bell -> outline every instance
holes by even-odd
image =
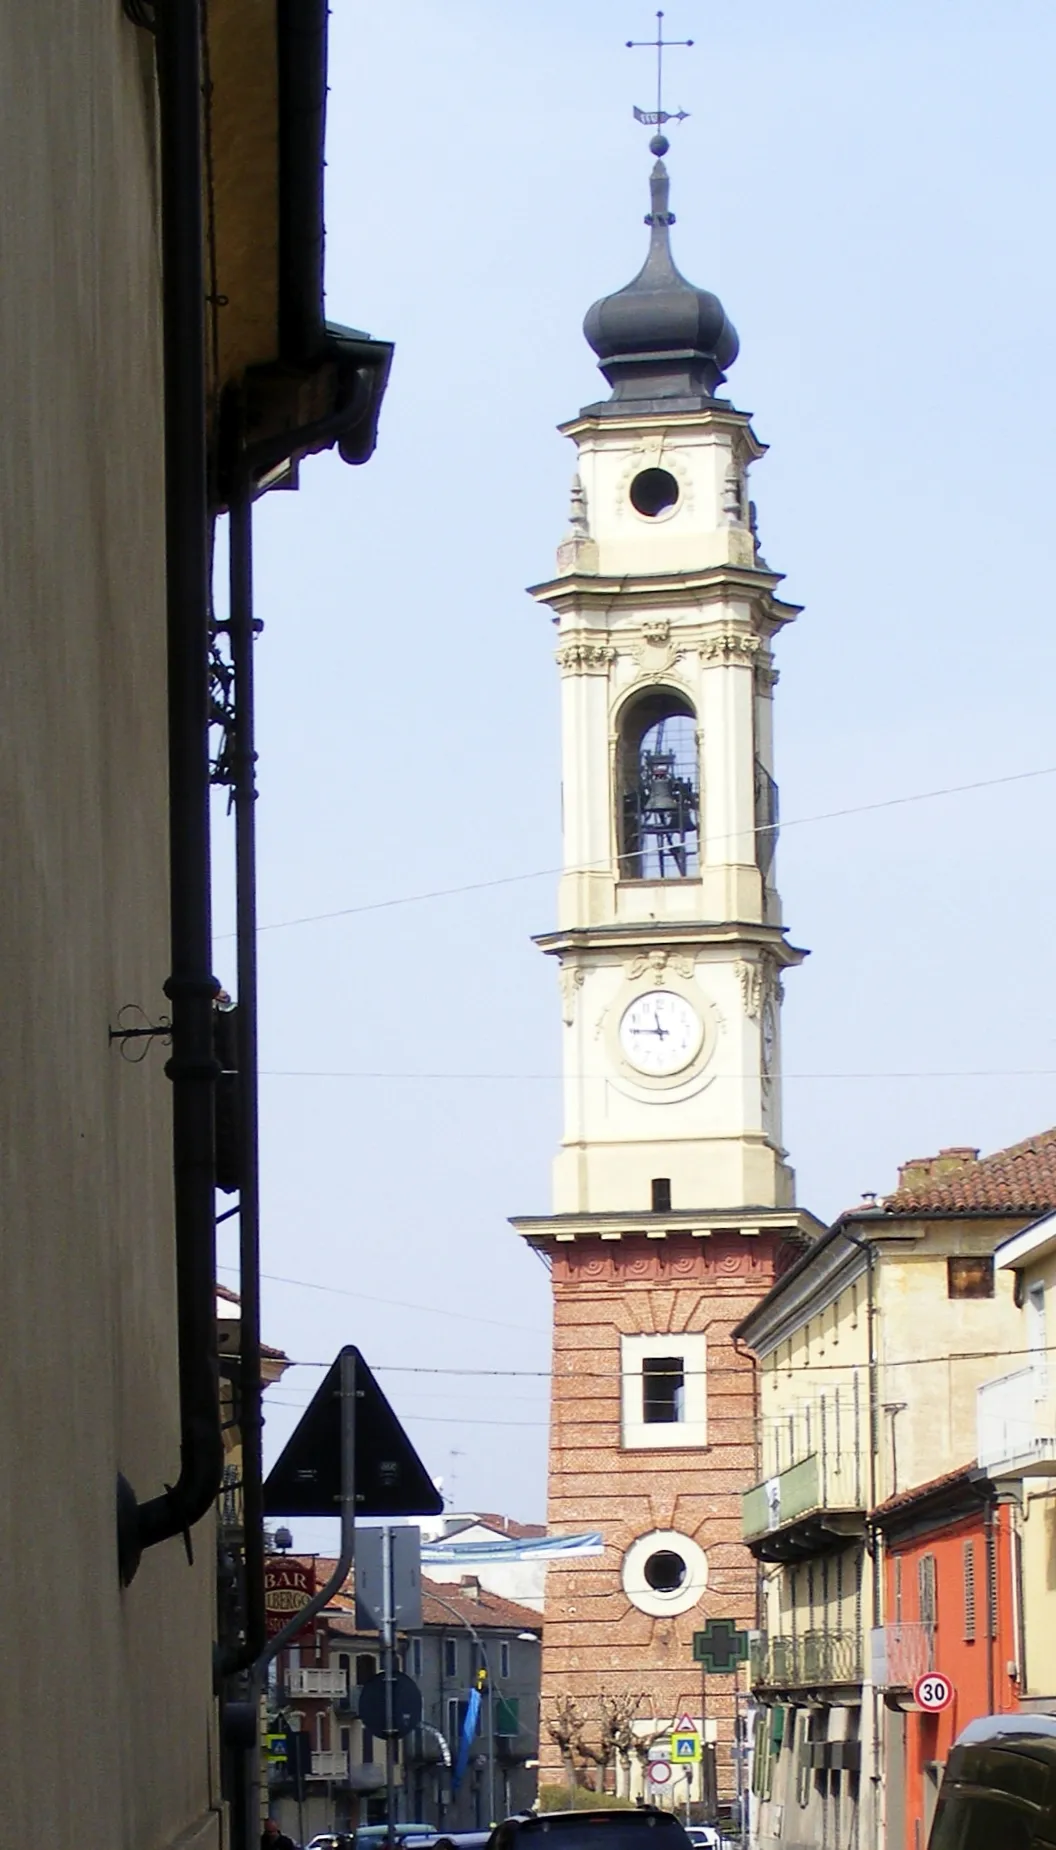
[[[668,773],[665,770],[652,778],[647,793],[644,807],[646,812],[671,811],[676,808],[676,799]]]

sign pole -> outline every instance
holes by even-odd
[[[707,1703],[706,1664],[702,1658],[701,1663],[701,1761],[700,1765],[701,1783],[702,1822],[708,1822],[710,1791],[710,1785],[707,1734]]]
[[[385,1720],[386,1724],[385,1755],[387,1842],[390,1850],[395,1850],[396,1842],[395,1832],[394,1733],[394,1596],[393,1573],[393,1538],[391,1526],[385,1525],[382,1530],[382,1572],[383,1594],[382,1629],[383,1671],[385,1682]]]

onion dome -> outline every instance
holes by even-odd
[[[633,281],[616,293],[602,298],[590,308],[584,322],[585,337],[598,357],[601,372],[612,387],[614,401],[712,397],[739,351],[738,336],[716,295],[693,286],[679,272],[670,253],[669,228],[675,221],[668,207],[669,179],[662,157],[670,144],[660,133],[649,144],[657,158],[650,177],[652,209],[644,221],[652,229],[646,262]]]

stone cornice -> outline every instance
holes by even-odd
[[[799,1208],[743,1207],[734,1209],[707,1209],[634,1214],[614,1211],[573,1214],[511,1217],[510,1224],[530,1245],[543,1247],[590,1241],[617,1242],[626,1239],[666,1240],[673,1237],[706,1239],[712,1235],[736,1233],[748,1241],[768,1232],[811,1245],[826,1229],[809,1211]]]
[[[532,941],[547,954],[564,955],[572,951],[591,953],[603,950],[621,952],[633,949],[651,950],[663,945],[675,949],[689,945],[755,945],[767,948],[780,968],[799,965],[809,953],[788,943],[782,928],[746,921],[712,923],[693,921],[639,922],[572,927],[535,935]]]
[[[737,428],[752,460],[758,460],[767,453],[769,446],[760,441],[751,426],[751,414],[738,410],[728,401],[716,400],[714,405],[693,411],[637,413],[629,409],[626,414],[603,416],[587,411],[558,426],[559,433],[575,440],[589,434],[632,434],[640,432],[676,432],[680,435],[694,431],[718,428]]]
[[[632,603],[637,610],[656,608],[667,612],[678,607],[699,609],[702,605],[719,603],[733,595],[749,598],[761,606],[765,621],[774,631],[797,618],[803,607],[777,599],[773,594],[784,576],[765,570],[722,563],[698,570],[682,572],[612,575],[576,572],[529,586],[527,594],[561,614],[570,609],[589,612],[596,627],[604,627],[615,604]]]

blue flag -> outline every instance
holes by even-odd
[[[473,1687],[470,1692],[466,1708],[466,1712],[455,1761],[451,1775],[451,1786],[452,1794],[456,1794],[467,1769],[471,1747],[478,1729],[481,1706],[481,1693],[479,1687]]]

